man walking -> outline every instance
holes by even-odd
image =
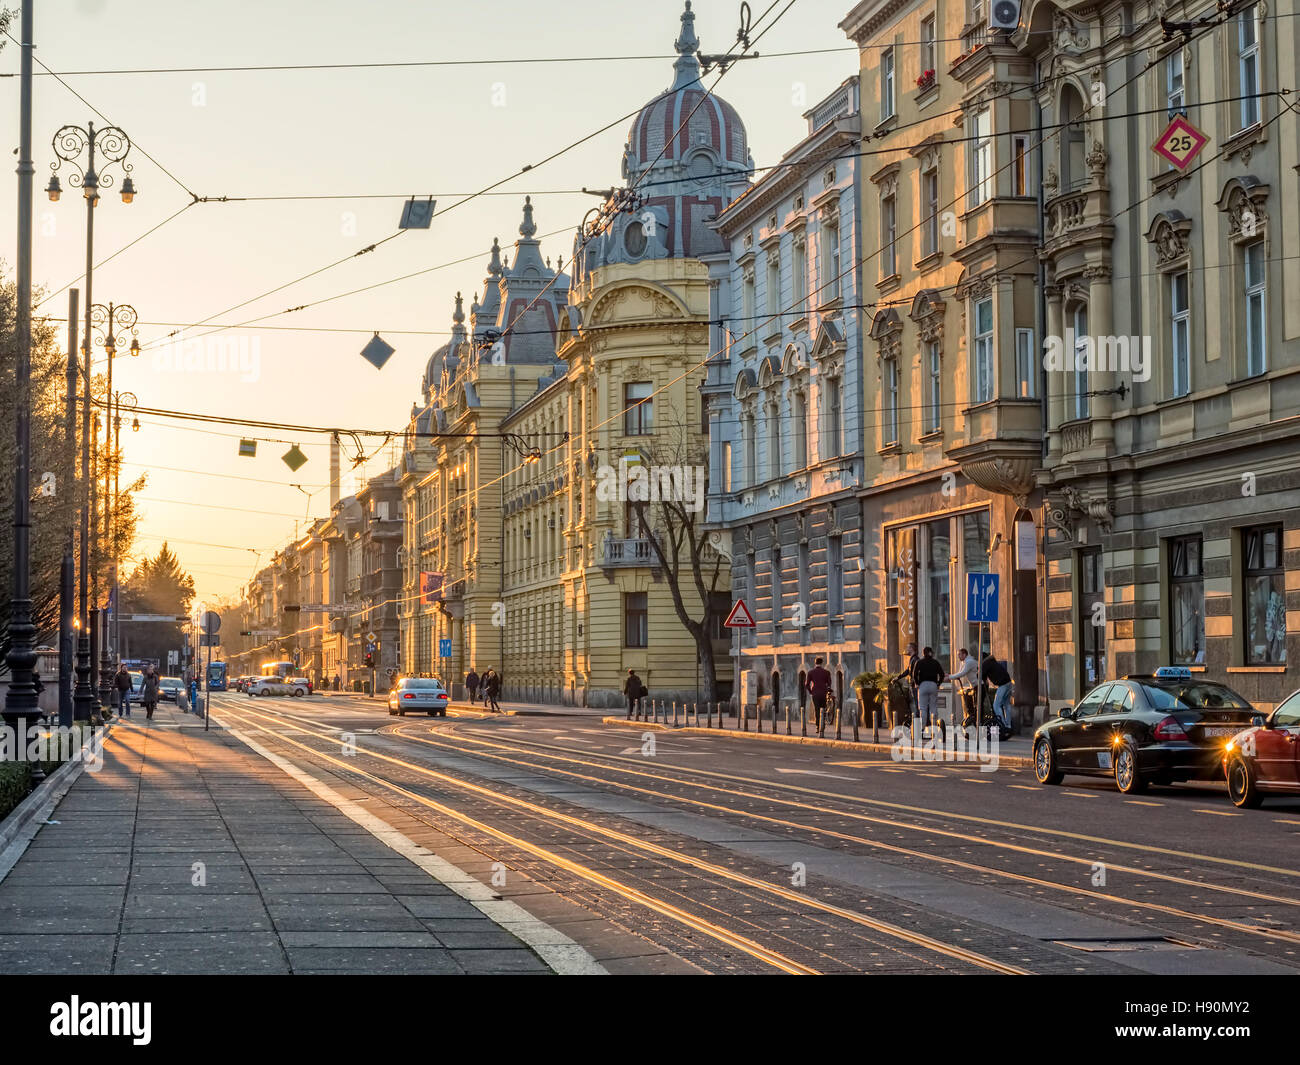
[[[1003,730],[1009,735],[1013,729],[1010,702],[1012,679],[1008,671],[995,657],[991,651],[982,662],[980,674],[981,682],[996,689],[994,699],[994,712],[999,719]]]
[[[912,671],[917,693],[917,709],[922,730],[930,726],[932,719],[937,719],[937,695],[939,687],[947,677],[941,665],[933,656],[933,648],[926,646],[922,652],[922,656],[916,663]]]
[[[628,676],[623,691],[627,701],[627,719],[632,719],[635,714],[639,714],[642,700],[646,690],[640,678],[632,667],[628,669]]]
[[[472,705],[475,704],[481,679],[478,673],[471,667],[465,679],[466,686],[469,694],[469,700]]]
[[[821,736],[823,728],[823,721],[827,705],[827,697],[832,684],[832,677],[830,673],[824,666],[824,660],[821,656],[815,659],[814,669],[808,673],[806,680],[806,687],[811,697],[814,711],[814,722],[817,735]]]
[[[120,664],[118,670],[113,679],[113,685],[118,694],[118,711],[121,717],[130,717],[130,699],[132,684],[130,675],[124,664]]]
[[[484,705],[494,713],[500,713],[498,699],[500,694],[502,682],[501,676],[490,666],[481,679],[484,692]]]

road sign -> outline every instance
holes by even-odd
[[[1177,115],[1163,131],[1152,146],[1152,150],[1179,170],[1185,170],[1210,140],[1209,136],[1195,126],[1185,116]]]
[[[378,638],[373,631],[368,631],[365,636],[366,641],[371,644],[375,644],[377,642]]]
[[[997,623],[999,612],[999,575],[992,573],[980,573],[976,572],[967,574],[966,620],[970,622],[985,623]]]
[[[439,658],[450,658],[452,655],[452,640],[449,638],[439,638]]]
[[[174,649],[168,650],[168,662],[169,666],[173,666],[177,664],[179,657],[178,651]]]
[[[139,614],[138,614],[123,614],[120,619],[125,622],[157,622],[177,624],[190,621],[190,617],[186,615]]]
[[[724,627],[733,628],[750,628],[755,627],[755,623],[743,599],[738,599],[734,604],[727,618],[724,623]]]
[[[205,634],[212,636],[218,633],[221,627],[221,620],[220,616],[216,611],[204,611],[200,618],[200,627]]]

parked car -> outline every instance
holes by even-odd
[[[1237,807],[1257,807],[1265,794],[1295,794],[1300,791],[1300,690],[1278,705],[1265,720],[1230,740],[1224,752],[1222,763],[1230,797]]]
[[[131,680],[131,700],[138,700],[143,690],[143,673],[139,671],[129,671],[129,675]]]
[[[250,697],[279,696],[289,695],[295,697],[302,697],[308,695],[308,686],[300,680],[282,679],[274,677],[259,677],[249,683],[245,693]]]
[[[404,716],[408,710],[424,710],[431,716],[446,716],[448,701],[448,693],[440,679],[407,677],[399,679],[389,693],[388,702],[388,715]]]
[[[185,687],[183,680],[178,677],[161,677],[159,684],[159,695],[162,700],[178,702],[178,695]]]
[[[1122,793],[1142,792],[1148,783],[1167,784],[1175,781],[1216,779],[1223,773],[1221,761],[1226,743],[1261,717],[1248,701],[1225,685],[1197,679],[1186,667],[1162,667],[1153,675],[1136,675],[1098,684],[1074,707],[1061,708],[1057,719],[1043,723],[1035,732],[1033,751],[1035,775],[1042,784],[1057,784],[1066,773],[1111,776]]]

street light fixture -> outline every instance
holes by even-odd
[[[96,130],[92,122],[84,129],[74,125],[63,126],[54,135],[52,147],[59,160],[51,164],[51,177],[46,191],[51,201],[57,202],[62,190],[58,172],[63,162],[77,164],[85,151],[87,161],[84,173],[70,172],[69,185],[83,188],[87,204],[85,275],[85,324],[82,350],[84,355],[82,424],[83,448],[81,466],[82,496],[79,598],[80,618],[76,670],[77,681],[74,697],[74,715],[77,720],[90,721],[96,709],[92,639],[100,637],[97,579],[93,590],[94,600],[88,592],[90,527],[90,515],[96,512],[95,480],[91,475],[91,448],[96,438],[91,433],[90,412],[92,401],[91,356],[94,332],[93,288],[94,208],[99,199],[98,189],[112,187],[113,176],[110,172],[96,173],[96,157],[105,166],[120,164],[125,176],[121,191],[124,203],[133,202],[136,190],[130,175],[131,165],[125,161],[132,144],[123,130],[111,126]],[[106,687],[109,678],[105,677],[100,680]]]

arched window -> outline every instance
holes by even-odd
[[[804,391],[796,390],[791,397],[793,419],[793,465],[796,470],[805,468],[808,464],[808,452],[807,443],[808,433],[807,400]]]
[[[1083,187],[1088,181],[1088,173],[1084,158],[1084,127],[1080,117],[1084,109],[1082,99],[1074,87],[1066,84],[1061,95],[1060,162],[1063,190],[1069,190]]]

